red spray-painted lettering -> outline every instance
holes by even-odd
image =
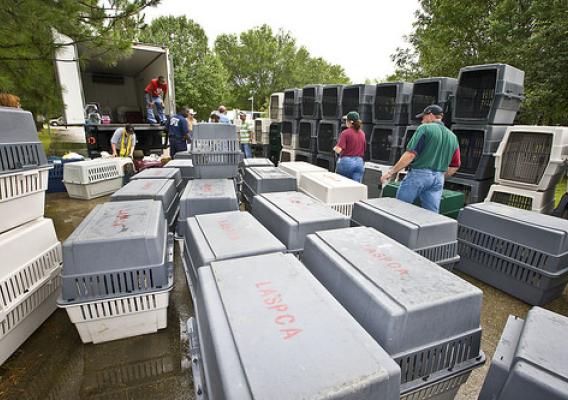
[[[125,228],[125,222],[128,220],[129,216],[128,212],[124,210],[119,210],[116,215],[114,221],[113,219],[112,227],[116,227]]]
[[[282,340],[288,340],[296,336],[302,332],[302,330],[293,325],[296,321],[296,317],[289,312],[289,306],[283,302],[281,293],[270,287],[272,283],[268,281],[259,282],[255,285],[258,290],[261,297],[268,310],[274,311],[277,313],[275,317],[274,321],[282,335]]]
[[[362,246],[363,250],[379,261],[381,261],[384,266],[394,271],[399,273],[400,277],[404,277],[409,275],[409,271],[398,262],[375,247],[371,245]]]
[[[237,240],[240,238],[238,232],[230,221],[226,219],[223,219],[218,222],[220,229],[225,232],[227,236],[230,240]]]

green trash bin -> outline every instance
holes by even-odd
[[[443,192],[440,207],[440,214],[456,219],[459,213],[459,212],[465,205],[465,193],[443,189]],[[383,187],[382,193],[382,197],[395,197],[401,182],[391,182]],[[414,204],[420,206],[420,200],[417,198]]]

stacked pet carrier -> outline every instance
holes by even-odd
[[[241,191],[243,199],[249,206],[252,204],[254,196],[264,193],[296,191],[296,180],[294,177],[278,168],[274,167],[252,167],[246,169]]]
[[[299,184],[299,189],[306,194],[316,199],[329,206],[333,209],[351,218],[354,203],[363,200],[367,200],[367,187],[364,185],[335,173],[329,172],[309,172],[302,175]]]
[[[472,370],[484,363],[484,355],[480,349],[481,341],[480,317],[482,300],[482,293],[479,289],[374,229],[366,226],[317,232],[307,236],[302,261],[307,268],[329,291],[359,323],[390,355],[401,369],[400,399],[453,399],[460,387],[468,378]]]
[[[228,124],[219,124],[205,123],[194,126],[192,147],[193,165],[194,177],[198,179],[212,179],[235,178],[237,175],[238,166],[241,159],[241,155],[237,133],[236,126]]]
[[[249,399],[269,399],[277,397],[300,399],[331,398],[340,400],[371,398],[386,400],[399,400],[400,369],[388,355],[292,254],[273,253],[215,262],[199,268],[200,289],[196,303],[205,305],[189,324],[193,362],[192,367],[197,395],[212,399],[236,398]],[[251,241],[259,241],[253,236]]]
[[[373,128],[370,141],[370,162],[366,162],[365,169],[364,182],[369,187],[369,198],[380,197],[380,177],[385,173],[396,163],[402,152],[402,143],[409,120],[409,110],[413,84],[402,82],[376,84],[374,103],[372,111],[373,119]]]
[[[457,244],[457,222],[453,219],[392,198],[380,198],[355,203],[351,219],[354,226],[366,226],[374,228],[419,254],[445,268],[451,271],[459,259]]]
[[[0,269],[0,365],[27,340],[30,335],[47,319],[56,308],[56,299],[60,290],[61,249],[51,220],[43,218],[45,195],[48,185],[49,166],[43,147],[38,137],[32,113],[19,109],[0,107],[0,252],[2,259]]]
[[[272,121],[269,127],[269,158],[273,164],[277,164],[280,159],[280,153],[282,149],[281,137],[282,129],[282,122],[278,122]]]
[[[197,179],[189,182],[182,195],[180,201],[180,211],[176,230],[177,236],[184,236],[186,223],[187,219],[201,214],[208,214],[229,211],[235,211],[239,209],[239,203],[235,187],[234,181],[227,179]],[[255,159],[245,159],[249,161]]]
[[[564,127],[529,126],[513,126],[508,128],[504,138],[499,147],[496,154],[495,185],[492,185],[486,200],[496,202],[515,207],[547,214],[551,212],[554,207],[555,187],[565,174],[568,155],[568,128]]]
[[[317,200],[303,193],[294,191],[283,192],[265,193],[255,197],[251,213],[260,222],[285,245],[289,252],[299,255],[303,252],[306,236],[317,231],[341,228],[347,228],[349,224],[349,217],[334,210]]]
[[[514,208],[496,203],[486,202],[467,206],[460,213],[458,221],[458,249],[461,259],[456,268],[513,296],[533,305],[542,305],[560,296],[568,281],[568,268],[566,262],[568,255],[567,237],[568,233],[568,221],[554,217]]]
[[[281,144],[282,148],[279,161],[284,162],[291,162],[295,161],[296,152],[298,149],[298,134],[299,122],[301,118],[302,89],[295,88],[286,90],[284,92],[283,118],[281,128]]]
[[[303,161],[311,163],[315,163],[317,152],[317,143],[319,124],[321,119],[322,105],[322,97],[323,85],[307,85],[302,89],[301,112],[302,119],[298,122],[298,144],[294,161]]]
[[[461,166],[456,174],[446,180],[446,188],[464,192],[466,204],[476,203],[484,201],[488,193],[495,174],[495,154],[509,126],[513,123],[523,97],[524,72],[506,64],[489,64],[465,67],[460,70],[457,89],[453,106],[452,124],[451,128],[457,137],[459,142],[461,155]]]
[[[167,222],[161,202],[150,200],[124,201],[110,202],[97,206],[83,221],[63,244],[62,294],[58,302],[59,307],[66,309],[70,319],[75,325],[83,343],[97,343],[150,333],[166,327],[169,293],[173,286],[173,237],[168,234]]]
[[[135,179],[120,189],[111,196],[110,200],[123,202],[143,200],[147,199],[159,201],[161,204],[169,227],[173,229],[179,209],[179,204],[180,194],[176,187],[175,180],[171,179]]]
[[[337,143],[342,126],[341,120],[342,116],[342,107],[343,85],[324,85],[322,89],[321,118],[318,129],[316,147],[317,152],[316,161],[316,165],[320,166],[331,172],[335,172],[336,166],[336,154],[333,149]]]
[[[254,120],[254,131],[252,134],[254,137],[253,145],[254,155],[258,157],[268,158],[270,155],[270,132],[271,118],[258,118]]]
[[[124,174],[123,170],[119,164],[113,159],[96,159],[64,164],[63,182],[70,198],[87,200],[108,195],[113,193],[122,187]]]
[[[283,120],[284,112],[284,92],[278,92],[276,93],[272,93],[270,98],[269,111],[269,119],[275,122],[280,122]]]
[[[302,178],[304,174],[312,172],[326,172],[326,170],[322,168],[315,165],[304,162],[283,162],[279,164],[279,169],[291,175],[296,178],[297,189],[299,189]]]
[[[544,399],[566,399],[568,391],[568,370],[567,366],[568,350],[568,317],[537,307],[533,307],[528,313],[526,321],[514,316],[509,317],[497,347],[478,399],[483,400],[521,400]]]

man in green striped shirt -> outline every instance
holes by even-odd
[[[385,174],[380,178],[383,185],[405,167],[410,166],[410,170],[402,182],[397,192],[397,199],[407,202],[412,204],[419,197],[422,207],[437,213],[440,205],[445,176],[451,176],[459,169],[461,162],[459,143],[455,134],[444,126],[442,121],[443,111],[439,105],[430,105],[420,114],[415,117],[422,118],[422,123],[411,138],[404,153],[396,164]]]
[[[246,118],[246,113],[240,111],[239,116],[241,121],[240,130],[240,147],[246,158],[252,158],[252,153],[250,145],[252,130],[252,124]]]

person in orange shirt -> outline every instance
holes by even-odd
[[[157,123],[164,124],[166,121],[166,117],[164,113],[164,100],[167,93],[168,87],[164,76],[159,76],[158,78],[152,79],[145,89],[145,97],[144,95],[147,111],[147,121],[154,124]],[[156,120],[153,108],[155,104],[159,120]]]

